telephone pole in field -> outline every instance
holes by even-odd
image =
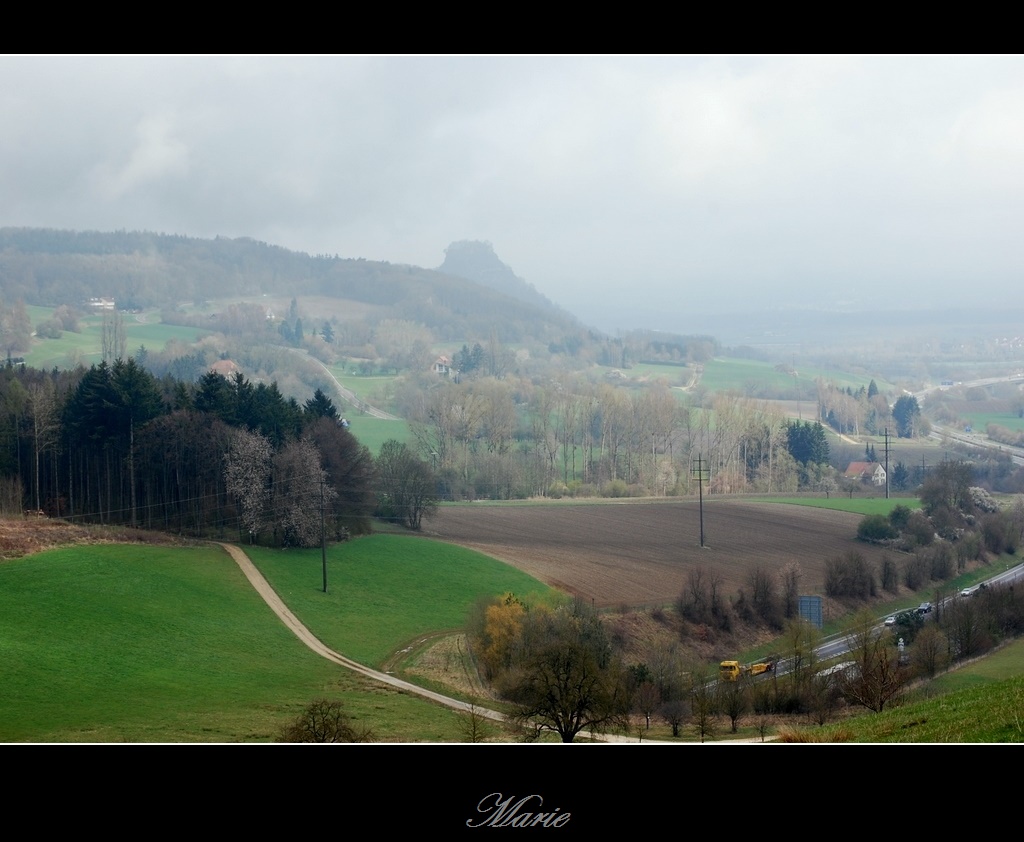
[[[702,454],[698,454],[697,464],[696,468],[691,467],[691,475],[697,480],[699,492],[700,533],[700,545],[703,549],[705,543],[703,516],[703,496],[702,491],[703,483],[710,478],[706,475],[710,472],[704,466],[701,455]]]

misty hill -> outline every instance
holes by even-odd
[[[473,281],[519,300],[564,316],[565,312],[537,290],[533,285],[520,278],[498,258],[491,243],[483,241],[460,241],[451,243],[445,251],[445,260],[438,271]]]
[[[246,238],[201,239],[147,232],[80,232],[49,229],[1,228],[0,233],[0,299],[54,307],[64,304],[80,307],[91,298],[114,297],[120,309],[166,308],[185,303],[258,295],[290,296],[320,295],[372,305],[378,319],[403,319],[428,326],[441,341],[495,335],[503,343],[533,339],[547,343],[579,330],[578,322],[542,297],[535,302],[464,277],[408,265],[296,252]]]

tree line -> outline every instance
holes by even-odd
[[[232,533],[278,545],[307,545],[319,542],[321,509],[332,539],[367,531],[380,489],[376,461],[342,424],[333,403],[319,390],[304,405],[282,395],[275,382],[254,384],[239,373],[230,379],[211,371],[193,383],[168,376],[158,380],[133,359],[120,359],[83,369],[46,372],[8,365],[0,369],[0,511],[11,513],[29,509],[52,516],[204,535]],[[428,493],[420,502],[420,514],[432,498]],[[396,519],[407,521],[406,509]]]
[[[822,424],[789,420],[763,402],[727,395],[716,396],[703,406],[681,401],[666,384],[656,383],[635,389],[564,374],[545,377],[464,377],[458,382],[431,376],[406,378],[394,395],[398,411],[409,420],[419,455],[437,470],[445,497],[506,499],[536,496],[660,496],[696,493],[695,461],[700,456],[709,493],[794,491],[800,488],[818,488],[830,474],[828,441]]]

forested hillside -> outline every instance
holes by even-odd
[[[52,307],[67,305],[81,307],[92,298],[114,298],[120,310],[167,308],[211,300],[261,295],[288,296],[326,296],[388,308],[384,318],[413,320],[430,328],[442,341],[495,334],[501,342],[519,342],[534,338],[548,343],[579,327],[569,315],[530,303],[468,280],[419,267],[325,255],[310,256],[245,238],[208,240],[145,232],[108,233],[6,228],[0,230],[0,301]]]

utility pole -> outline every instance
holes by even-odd
[[[323,581],[323,591],[326,595],[328,589],[327,576],[326,551],[325,525],[324,479],[321,475],[320,484],[320,500],[321,530],[322,565]]]
[[[884,428],[885,446],[885,473],[886,477],[885,486],[885,495],[886,499],[889,499],[889,458],[890,448],[888,428]]]
[[[699,491],[700,534],[700,547],[705,548],[705,540],[703,518],[703,502],[702,487],[707,478],[704,475],[708,472],[703,466],[701,454],[698,454],[697,464],[697,468],[691,468],[691,475],[697,479]]]

